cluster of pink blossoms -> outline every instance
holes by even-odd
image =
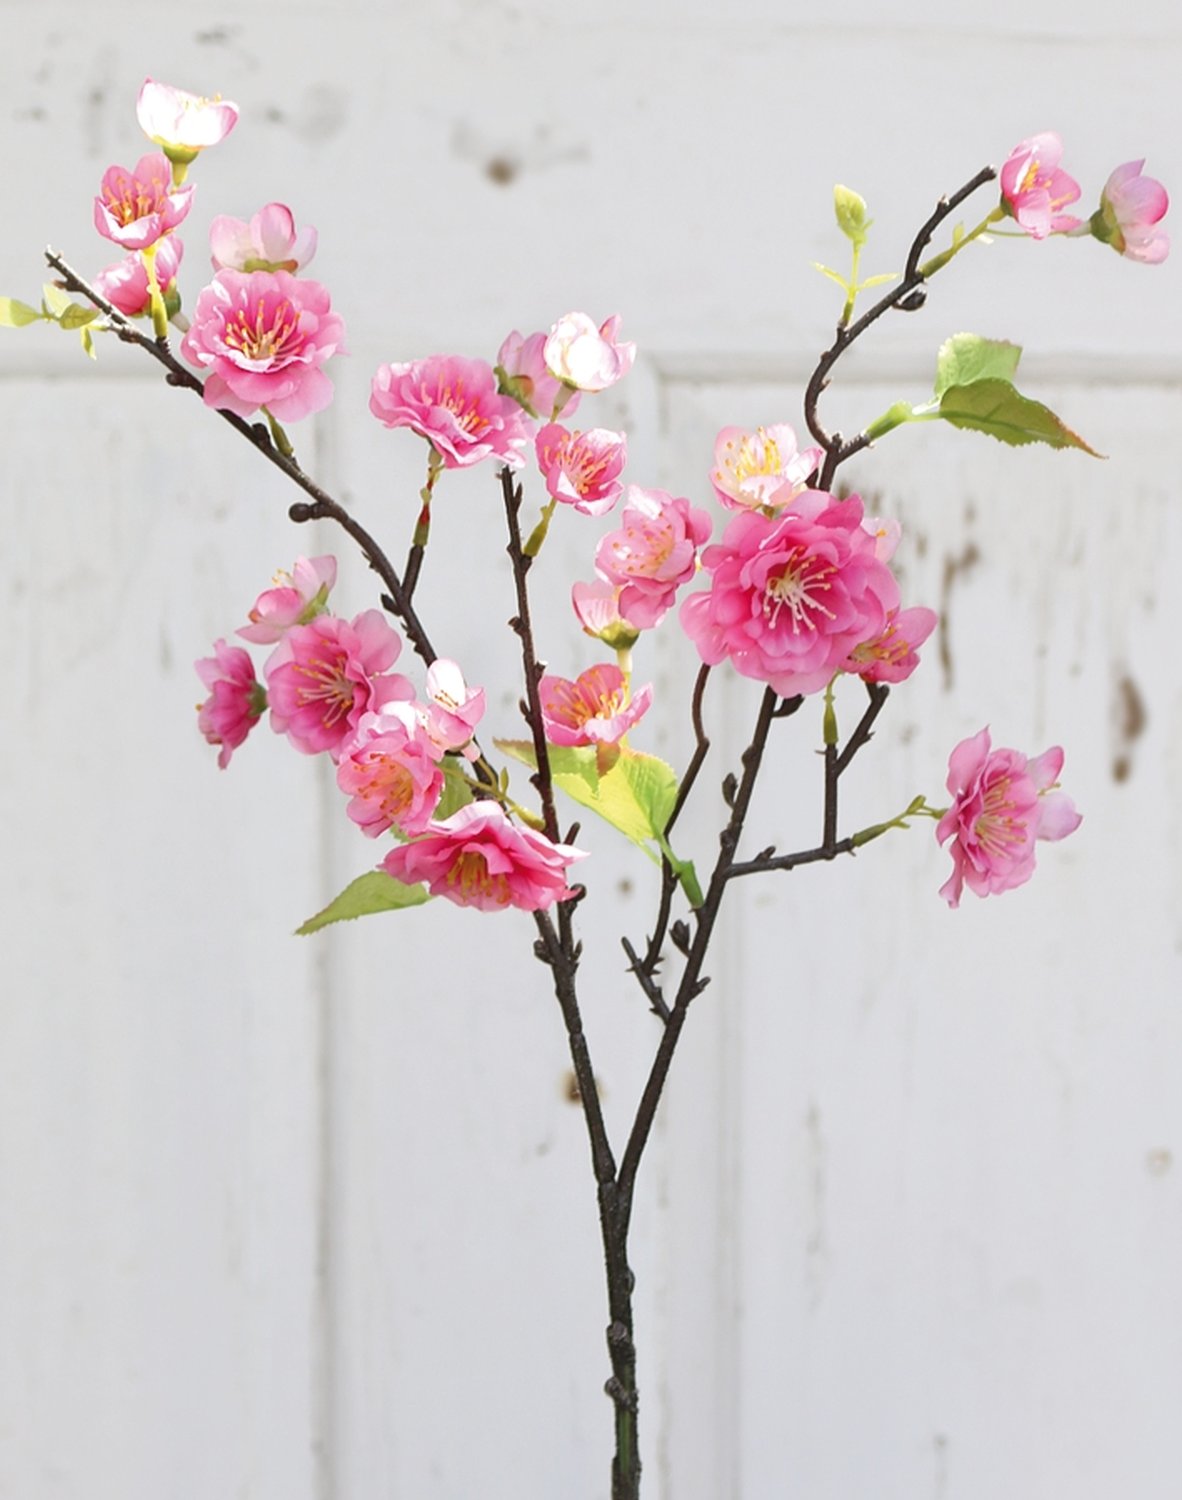
[[[723,662],[787,697],[821,692],[842,673],[889,685],[910,677],[938,618],[926,606],[903,607],[889,563],[901,534],[898,522],[865,516],[862,501],[815,488],[824,451],[798,445],[792,426],[726,427],[717,436],[709,482],[730,523],[711,546],[712,518],[685,498],[624,482],[625,433],[567,425],[583,398],[610,387],[631,369],[637,349],[619,338],[620,320],[571,312],[543,332],[507,335],[495,362],[447,354],[379,366],[371,384],[370,409],[385,426],[410,428],[431,447],[426,505],[438,470],[470,467],[487,459],[519,469],[532,449],[550,504],[536,538],[540,546],[555,504],[597,518],[624,501],[620,523],[595,546],[595,581],[573,585],[572,602],[583,630],[618,653],[618,665],[599,662],[572,679],[546,674],[539,681],[544,734],[554,747],[596,746],[603,775],[652,701],[652,685],[631,689],[630,651],[642,632],[658,626],[700,570],[708,581],[680,604],[679,621],[706,664]],[[467,687],[455,662],[434,662],[421,703],[408,679],[393,671],[400,640],[376,610],[345,620],[327,612],[336,564],[323,558],[298,560],[292,575],[260,595],[240,636],[275,647],[258,682],[246,651],[220,641],[198,669],[211,694],[199,711],[199,726],[225,763],[265,712],[299,751],[331,755],[350,818],[371,838],[391,830],[407,841],[382,860],[389,874],[485,910],[511,905],[536,910],[572,896],[565,871],[581,854],[514,823],[495,798],[468,802],[446,818],[435,817],[448,788],[448,757],[476,757],[473,733],[484,709],[484,693]],[[290,419],[320,410],[332,396],[322,365],[343,343],[343,328],[323,287],[297,275],[316,250],[315,230],[299,230],[287,206],[271,202],[246,222],[219,216],[210,230],[215,279],[200,295],[181,351],[205,372],[206,403],[239,413]],[[951,844],[955,871],[941,892],[955,906],[965,885],[979,894],[1009,889],[1030,877],[1037,838],[1061,838],[1078,826],[1079,815],[1055,786],[1063,755],[1057,747],[1030,761],[1013,750],[993,751],[984,731],[954,750],[947,782],[955,804],[940,816],[938,838]],[[103,275],[105,293],[124,311],[145,312],[152,296],[148,265],[161,292],[172,296],[182,250],[173,232],[192,204],[184,165],[231,129],[236,111],[148,83],[140,121],[164,152],[105,175],[94,215],[101,231],[137,253]],[[1168,254],[1166,191],[1134,160],[1112,172],[1089,221],[1067,211],[1080,197],[1079,185],[1061,166],[1062,142],[1048,131],[1019,143],[1001,168],[1001,211],[1033,238],[1089,233],[1128,257],[1154,263]]]
[[[635,345],[617,340],[619,319],[613,316],[598,328],[586,314],[570,312],[557,322],[547,334],[510,332],[500,348],[496,367],[483,360],[441,354],[413,361],[380,365],[371,383],[370,412],[388,428],[407,427],[427,440],[443,468],[465,468],[490,458],[515,469],[523,464],[531,435],[550,497],[591,515],[601,514],[615,503],[626,449],[623,435],[602,429],[574,433],[555,422],[560,409],[572,415],[583,392],[599,392],[623,376],[634,361]],[[535,437],[533,424],[539,417],[546,423]]]
[[[1143,174],[1144,159],[1124,163],[1112,172],[1101,192],[1100,205],[1087,222],[1062,211],[1081,197],[1080,184],[1061,167],[1062,141],[1055,132],[1043,132],[1019,143],[1003,165],[1000,176],[1002,209],[1031,237],[1040,240],[1051,234],[1088,233],[1130,259],[1158,264],[1169,255],[1169,235],[1160,223],[1168,208],[1168,194],[1160,182]]]
[[[464,805],[447,819],[434,818],[445,790],[447,756],[476,757],[473,735],[486,707],[484,689],[468,687],[456,662],[438,658],[427,670],[425,701],[417,701],[410,679],[389,670],[401,654],[401,640],[378,611],[365,611],[349,621],[328,612],[328,597],[337,577],[334,557],[298,558],[290,574],[279,574],[273,587],[259,595],[238,635],[251,642],[274,645],[259,681],[248,651],[219,639],[212,656],[195,663],[210,696],[198,707],[198,728],[217,747],[222,768],[268,710],[272,728],[303,754],[327,753],[335,763],[338,786],[348,798],[347,815],[371,838],[392,829],[412,842],[388,855],[381,867],[408,884],[426,880],[432,893],[488,911],[510,905],[533,911],[573,896],[564,872],[582,853],[513,824],[497,802]]]
[[[316,247],[315,229],[298,230],[288,206],[271,202],[246,222],[219,215],[211,227],[211,255],[216,277],[199,295],[180,349],[185,358],[205,374],[203,397],[207,405],[248,418],[263,409],[278,421],[297,420],[328,406],[333,387],[321,367],[344,348],[344,326],[322,284],[294,274],[311,259]],[[141,158],[134,169],[113,166],[104,173],[93,211],[98,231],[131,253],[123,261],[102,271],[96,279],[99,291],[125,316],[143,316],[153,311],[153,277],[160,293],[165,317],[180,319],[176,278],[184,247],[174,233],[191,208],[196,188],[184,181],[188,167],[201,151],[223,140],[237,122],[237,107],[229,101],[205,99],[148,79],[141,90],[136,110],[143,131],[162,149]]]

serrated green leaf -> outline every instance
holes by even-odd
[[[14,327],[26,326],[33,322],[43,320],[43,313],[25,303],[13,298],[0,297],[0,325]]]
[[[1021,395],[1011,383],[1003,379],[981,379],[967,385],[952,386],[940,396],[939,415],[954,426],[979,430],[1014,447],[1038,442],[1057,448],[1075,447],[1097,457],[1103,457],[1045,406]]]
[[[100,316],[100,310],[77,303],[70,302],[60,315],[59,321],[62,328],[70,330],[80,328],[92,322]]]
[[[557,747],[548,746],[548,757],[553,777],[573,777],[584,782],[593,795],[599,783],[598,759],[596,746]],[[494,739],[494,746],[534,771],[538,767],[532,740],[508,740]]]
[[[658,758],[624,748],[610,770],[601,776],[597,768],[596,746],[550,747],[548,752],[553,782],[575,801],[597,813],[635,843],[642,844],[656,839],[664,828],[676,800],[678,784],[673,768]],[[532,769],[537,769],[532,741],[495,741],[496,747]]]
[[[424,885],[406,885],[380,870],[375,870],[358,877],[321,911],[302,924],[296,931],[296,935],[308,935],[330,924],[384,911],[398,910],[423,904],[431,898]]]
[[[79,330],[82,349],[90,359],[95,360],[97,356],[93,338],[91,331],[89,327],[84,326]]]
[[[43,284],[43,304],[45,315],[55,320],[71,305],[71,300],[68,294],[61,288],[51,283]]]
[[[988,378],[1012,382],[1022,353],[1022,347],[1007,341],[991,340],[969,333],[959,333],[946,340],[938,352],[935,393],[938,397],[953,386],[966,386]]]

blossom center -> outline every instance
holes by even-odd
[[[297,690],[298,701],[304,706],[318,704],[323,705],[322,722],[327,727],[332,727],[353,709],[355,684],[345,676],[343,659],[326,660],[321,658],[312,658],[305,662],[295,662],[295,670],[308,681]]]
[[[475,895],[488,896],[501,906],[508,905],[512,896],[508,877],[503,873],[494,876],[490,873],[484,854],[476,850],[464,850],[453,863],[446,877],[448,886],[457,887],[464,898],[469,899]]]
[[[832,585],[828,580],[836,570],[832,565],[804,552],[803,548],[797,547],[791,552],[786,568],[768,579],[765,585],[762,609],[770,627],[775,629],[782,609],[788,609],[793,633],[798,635],[803,627],[814,631],[817,627],[815,614],[833,620],[835,615],[823,602],[821,596],[830,591]]]
[[[381,752],[372,752],[366,756],[365,764],[370,776],[359,788],[359,795],[366,801],[377,801],[383,816],[395,821],[412,806],[414,793],[414,780],[407,766],[395,756]]]
[[[573,486],[582,497],[601,481],[607,466],[607,454],[596,455],[589,445],[581,441],[582,433],[575,432],[561,444],[557,456],[562,468]]]
[[[1014,815],[1018,804],[1010,797],[1011,781],[1010,777],[1002,777],[990,784],[983,797],[982,810],[975,821],[973,831],[975,838],[986,854],[992,857],[1003,857],[1026,842],[1026,821]]]
[[[103,189],[103,196],[107,209],[123,228],[137,221],[161,210],[166,196],[160,182],[119,175],[114,185],[106,185]]]
[[[456,379],[454,386],[449,381],[437,389],[435,404],[449,412],[458,426],[466,435],[478,437],[490,427],[491,423],[480,411],[470,396],[466,395],[464,381],[461,377]]]
[[[223,337],[227,346],[245,359],[269,361],[294,354],[302,343],[298,313],[286,299],[282,299],[269,308],[265,298],[259,298],[252,319],[248,309],[239,307],[227,321]]]
[[[619,540],[613,541],[611,549],[620,570],[634,577],[656,577],[669,558],[674,546],[674,532],[668,522],[652,521],[646,527],[625,526]]]
[[[731,474],[737,487],[741,488],[744,482],[753,477],[764,477],[781,473],[782,461],[778,443],[761,427],[756,430],[757,442],[747,435],[739,442],[737,454],[724,460],[724,464]],[[733,441],[726,444],[728,450],[734,447]]]

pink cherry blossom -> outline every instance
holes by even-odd
[[[437,657],[428,669],[426,676],[427,703],[420,706],[421,719],[426,733],[438,754],[464,749],[470,746],[475,728],[483,716],[486,704],[484,688],[470,688],[466,683],[461,669],[455,660]]]
[[[636,690],[629,701],[627,683],[619,667],[600,662],[572,680],[545,674],[538,683],[546,739],[555,746],[615,745],[643,716],[651,704],[652,687],[650,683]]]
[[[132,170],[113,165],[103,175],[99,194],[94,200],[94,224],[99,233],[128,250],[142,250],[152,245],[183,221],[190,209],[195,190],[194,186],[173,187],[171,166],[162,153],[152,153],[142,157]]]
[[[619,610],[620,585],[597,579],[591,582],[575,582],[571,590],[572,606],[582,628],[586,634],[602,641],[613,649],[628,649],[639,637],[639,631],[621,617]]]
[[[842,664],[841,670],[861,677],[865,682],[898,683],[909,677],[919,664],[917,649],[930,636],[938,621],[937,613],[925,607],[920,606],[902,610],[891,610],[884,630],[873,639],[860,644],[853,649]]]
[[[338,787],[351,797],[346,813],[368,836],[375,837],[395,825],[407,836],[424,831],[438,804],[445,781],[433,747],[425,735],[413,705],[393,701],[377,712],[362,714],[355,735],[343,749],[337,768]]]
[[[237,629],[236,634],[254,643],[269,644],[277,642],[293,626],[307,623],[327,610],[327,598],[336,581],[337,562],[333,555],[311,558],[298,557],[290,574],[282,571],[276,574],[274,587],[261,593],[249,613],[250,625]]]
[[[272,729],[286,735],[301,753],[312,754],[327,751],[335,761],[355,732],[362,716],[393,701],[414,699],[413,685],[402,674],[386,674],[400,653],[401,641],[378,610],[359,613],[351,622],[326,614],[288,629],[265,665]]]
[[[988,728],[959,744],[950,756],[947,788],[955,800],[937,824],[936,837],[941,845],[952,838],[953,873],[939,892],[952,908],[958,908],[964,885],[981,897],[1010,890],[1028,881],[1035,868],[1035,840],[1060,840],[1074,831],[1082,820],[1069,797],[1056,789],[1065,754],[1057,745],[1031,761],[1013,749],[992,750]]]
[[[618,477],[626,461],[626,436],[622,433],[596,427],[585,432],[571,431],[555,422],[542,428],[534,439],[537,461],[550,497],[584,514],[594,516],[605,514],[613,507],[623,488]]]
[[[1112,172],[1102,192],[1100,206],[1088,224],[1093,235],[1127,257],[1145,263],[1153,264],[1163,262],[1169,251],[1169,233],[1159,225],[1169,206],[1168,194],[1160,182],[1143,174],[1144,158],[1123,164]]]
[[[808,490],[799,494],[790,506],[773,519],[755,511],[735,517],[720,543],[705,550],[702,563],[713,575],[709,589],[691,596],[681,605],[681,622],[705,662],[716,665],[728,656],[739,673],[767,683],[783,697],[822,690],[855,647],[881,636],[899,602],[897,585],[888,567],[876,555],[875,540],[862,525],[863,503],[857,495],[841,501],[825,491]]]
[[[194,667],[211,696],[198,706],[198,728],[208,742],[221,747],[218,759],[219,768],[226,768],[234,750],[243,743],[267,705],[267,692],[257,680],[250,656],[243,648],[227,645],[223,639],[214,644],[214,657],[197,660]]]
[[[333,385],[321,367],[334,353],[343,352],[344,324],[331,310],[329,292],[318,282],[296,278],[285,271],[245,273],[223,269],[199,295],[190,328],[181,345],[181,353],[193,364],[207,371],[203,394],[206,404],[249,419],[263,406],[280,422],[298,419],[328,407],[333,397]]]
[[[598,327],[587,314],[572,312],[559,319],[553,326],[544,344],[544,360],[549,371],[566,385],[580,391],[597,392],[609,387],[629,372],[635,359],[636,344],[617,340],[620,318],[615,314]]]
[[[498,392],[495,374],[488,362],[457,356],[434,356],[413,362],[380,365],[372,381],[370,410],[386,427],[408,427],[429,440],[447,468],[465,467],[491,457],[511,467],[525,462],[521,450],[529,437],[521,407],[515,400]]]
[[[432,825],[426,835],[391,851],[382,862],[382,869],[405,884],[426,883],[431,894],[443,896],[458,904],[496,912],[512,906],[528,911],[542,910],[576,894],[566,881],[566,869],[586,853],[571,846],[553,843],[541,833],[512,824],[499,804],[489,800],[471,802],[447,819]]]
[[[719,433],[714,448],[715,465],[710,478],[719,502],[730,510],[744,510],[760,507],[782,507],[804,488],[811,474],[819,467],[823,455],[821,448],[811,447],[798,452],[795,432],[789,424],[775,424],[753,430],[725,426]]]
[[[201,150],[218,143],[233,129],[238,117],[238,107],[229,100],[204,98],[148,78],[141,87],[136,106],[137,120],[146,135],[178,160],[191,161]]]
[[[95,289],[120,312],[129,318],[150,313],[150,291],[147,271],[142,256],[136,253],[125,257],[123,261],[104,269],[94,279]],[[176,278],[183,253],[183,242],[173,233],[156,242],[155,269],[159,286],[167,301],[175,291]]]
[[[580,393],[573,391],[547,369],[544,357],[544,348],[548,335],[540,332],[524,337],[516,329],[507,336],[498,353],[497,365],[509,382],[511,392],[532,416],[545,420],[551,419],[558,404],[568,417],[574,414],[581,398]]]
[[[293,273],[307,265],[314,256],[317,244],[317,231],[309,225],[297,233],[291,209],[276,201],[266,205],[247,222],[224,215],[216,216],[210,226],[211,259],[215,270],[230,269],[243,272],[281,270]]]
[[[1059,167],[1062,150],[1061,138],[1053,132],[1043,132],[1023,141],[1016,146],[1001,169],[1000,180],[1003,207],[1032,238],[1041,239],[1053,232],[1063,232],[1080,226],[1080,219],[1060,212],[1066,205],[1076,201],[1080,195],[1079,183]]]
[[[628,486],[621,528],[601,538],[596,554],[596,569],[605,579],[620,586],[619,611],[626,623],[643,630],[658,624],[674,602],[677,589],[694,577],[697,567],[697,548],[709,538],[713,523],[706,512],[692,507],[687,499],[673,497],[662,491]]]

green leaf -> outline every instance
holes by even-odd
[[[330,924],[384,911],[397,910],[422,904],[431,899],[424,885],[405,885],[379,869],[362,875],[352,882],[327,906],[296,929],[297,935],[308,935]]]
[[[548,757],[552,774],[556,780],[560,776],[578,779],[585,783],[591,794],[596,793],[599,783],[598,759],[596,746],[560,747],[548,746]],[[533,770],[538,768],[532,740],[510,740],[494,739],[495,747]]]
[[[16,299],[0,296],[0,326],[19,327],[26,326],[33,322],[43,320],[44,314],[36,309]]]
[[[45,316],[55,320],[59,318],[66,309],[72,305],[68,294],[61,288],[56,286],[52,283],[43,284],[43,305]]]
[[[678,782],[672,767],[657,758],[624,748],[610,771],[600,776],[597,766],[596,746],[549,747],[549,758],[553,782],[577,803],[597,813],[632,841],[642,845],[657,838],[665,826],[677,796]],[[532,769],[537,769],[532,741],[495,741],[496,747]]]
[[[1038,442],[1060,449],[1070,447],[1078,448],[1096,457],[1103,457],[1044,405],[1021,395],[1009,381],[1002,379],[981,379],[967,385],[955,385],[943,391],[939,404],[939,415],[954,426],[978,430],[1015,447]]]
[[[443,763],[444,785],[439,802],[433,815],[434,821],[442,821],[468,804],[473,800],[473,793],[463,772],[454,758],[448,756]]]
[[[663,834],[677,799],[679,784],[672,766],[657,757],[623,748],[609,771],[598,773],[596,747],[550,747],[549,757],[554,784],[575,802],[597,814],[656,861],[657,857],[650,845],[654,843],[669,861],[693,907],[701,905],[703,897],[692,861],[677,859]],[[536,769],[533,741],[494,741],[498,749],[531,768]]]
[[[860,282],[858,289],[860,291],[876,286],[888,283],[899,279],[899,273],[878,273]]]
[[[1022,352],[1021,346],[1006,341],[990,340],[971,333],[959,333],[948,339],[938,351],[935,393],[938,397],[952,387],[969,385],[985,379],[1013,380]]]
[[[62,312],[59,319],[60,325],[63,329],[75,329],[83,327],[92,322],[101,315],[97,308],[85,306],[81,304],[70,302]]]
[[[97,359],[97,356],[91,331],[89,327],[84,326],[79,330],[82,349],[87,356],[93,360]]]

